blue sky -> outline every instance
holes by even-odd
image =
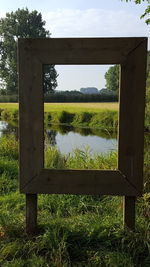
[[[0,0],[0,17],[5,16],[6,12],[14,11],[19,8],[27,7],[30,11],[35,9],[42,13],[42,17],[46,22],[46,29],[50,30],[52,37],[106,37],[145,36],[150,37],[150,26],[145,25],[144,19],[140,20],[140,16],[146,7],[146,2],[140,5],[136,5],[132,2],[126,3],[119,0],[41,0],[12,0]],[[105,87],[105,82],[104,75],[109,66],[60,66],[56,67],[59,74],[58,82],[59,86],[58,90],[78,90],[82,87],[90,86],[94,86],[100,89]],[[150,43],[149,48],[150,50]]]

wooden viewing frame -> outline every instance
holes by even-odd
[[[135,218],[135,201],[137,196],[141,196],[143,188],[143,154],[144,132],[144,117],[145,95],[147,44],[147,37],[137,37],[135,38],[63,38],[29,39],[19,39],[18,43],[19,57],[19,110],[20,142],[20,192],[26,194],[26,227],[28,233],[32,233],[36,231],[37,221],[37,194],[84,194],[119,195],[124,196],[124,225],[134,230]],[[42,69],[44,64],[105,64],[121,64],[120,93],[119,117],[118,160],[118,166],[117,170],[58,170],[44,169],[44,136],[43,132],[44,125],[43,84]]]

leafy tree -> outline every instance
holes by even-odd
[[[105,72],[106,86],[107,89],[117,93],[118,95],[119,89],[119,65],[115,65],[115,66],[110,67],[106,73]]]
[[[42,20],[42,15],[35,10],[31,12],[27,9],[18,9],[16,12],[6,13],[6,17],[0,19],[0,78],[6,90],[7,94],[17,94],[18,90],[18,84],[17,63],[17,38],[41,38],[50,37],[49,31],[45,30],[44,25],[45,27],[45,21]],[[43,69],[44,71],[44,92],[47,93],[55,89],[57,85],[56,79],[58,75],[53,65],[45,65]]]
[[[141,16],[141,18],[145,18],[146,16],[150,15],[150,7],[149,3],[150,5],[150,0],[133,0],[135,3],[136,4],[141,4],[143,2],[147,2],[148,4],[148,5],[144,12]],[[146,19],[145,21],[147,25],[150,24],[150,18]],[[122,1],[126,1],[127,2],[132,1],[130,0],[120,0]]]

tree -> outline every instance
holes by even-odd
[[[50,32],[44,29],[45,21],[42,20],[42,15],[35,10],[31,12],[27,9],[18,9],[16,12],[6,13],[6,17],[0,19],[0,79],[5,87],[7,94],[17,94],[18,90],[18,83],[17,62],[17,38],[43,38],[50,37]],[[44,85],[44,93],[47,93],[55,89],[57,85],[56,79],[58,75],[53,65],[45,65],[43,69]]]
[[[106,73],[105,72],[106,86],[107,89],[117,93],[118,95],[119,89],[119,65],[115,65],[115,66],[110,67]]]
[[[141,18],[145,18],[146,16],[150,15],[150,7],[149,3],[150,5],[150,0],[133,0],[135,3],[136,4],[141,4],[143,2],[147,2],[148,4],[148,5],[144,12],[141,16]],[[150,24],[150,18],[146,19],[145,21],[147,25]],[[122,1],[126,1],[127,2],[132,1],[130,0],[120,0]]]

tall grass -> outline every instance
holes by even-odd
[[[1,182],[0,192],[0,266],[7,267],[31,267],[60,266],[64,267],[77,266],[103,266],[128,266],[132,267],[137,266],[150,267],[150,226],[149,222],[150,198],[148,191],[137,202],[137,219],[136,232],[124,231],[122,227],[122,200],[120,197],[75,195],[40,195],[38,203],[38,217],[39,231],[37,235],[32,238],[28,237],[25,232],[25,196],[18,193],[18,144],[12,137],[11,140],[0,138],[0,184]],[[77,150],[66,158],[62,155],[54,148],[48,148],[45,153],[46,166],[52,168],[93,168],[97,167],[108,168],[115,168],[116,164],[116,154],[112,153],[106,156],[96,155],[92,158],[88,150],[84,151]]]

